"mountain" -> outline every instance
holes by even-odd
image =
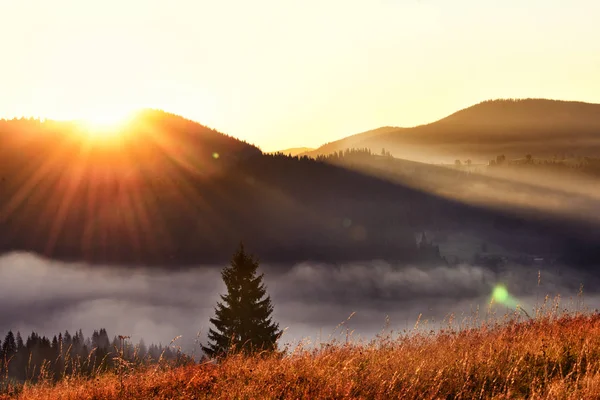
[[[290,148],[273,152],[274,153],[280,153],[286,155],[293,156],[297,156],[301,154],[309,152],[315,150],[314,148],[304,147],[298,147],[296,148]]]
[[[384,148],[396,157],[428,162],[452,162],[456,159],[470,159],[476,162],[485,162],[502,154],[510,158],[519,158],[529,153],[537,157],[567,156],[573,154],[580,156],[600,156],[600,104],[539,99],[528,99],[524,100],[499,100],[487,101],[457,112],[434,123],[410,128],[383,128],[348,137],[325,145],[311,152],[305,154],[313,157],[351,148],[369,148],[376,153]]]
[[[327,143],[316,149],[298,154],[300,156],[306,156],[315,157],[321,155],[325,155],[325,156],[337,151],[356,148],[364,148],[363,144],[365,141],[378,136],[392,132],[396,132],[404,128],[388,126],[386,127],[382,127],[375,129],[352,135],[339,140]]]
[[[62,260],[129,265],[184,266],[225,262],[241,239],[265,262],[288,264],[308,260],[334,262],[381,259],[415,262],[422,261],[415,239],[423,231],[467,234],[504,247],[540,253],[578,254],[584,261],[595,260],[599,241],[595,226],[533,211],[491,208],[449,199],[397,181],[391,181],[313,159],[264,154],[253,146],[181,117],[150,109],[140,114],[109,139],[89,137],[84,128],[74,123],[25,119],[0,122],[0,252],[27,251]]]

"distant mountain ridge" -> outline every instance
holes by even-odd
[[[298,147],[294,148],[290,148],[276,151],[270,153],[280,153],[286,155],[292,156],[296,156],[315,150],[315,148],[305,147]]]
[[[366,139],[380,135],[401,130],[406,128],[390,126],[386,126],[355,134],[335,141],[326,143],[318,148],[298,154],[300,156],[306,156],[315,157],[319,155],[328,155],[336,151],[357,148],[361,148],[360,144],[362,144]],[[339,146],[342,142],[346,147],[342,148]]]
[[[318,160],[263,153],[256,147],[176,115],[151,110],[139,115],[127,125],[118,140],[94,144],[71,123],[25,119],[0,122],[0,252],[27,251],[62,260],[125,265],[187,266],[226,262],[241,239],[266,262],[289,264],[306,260],[333,262],[381,259],[414,263],[422,261],[416,248],[415,233],[425,231],[468,232],[491,243],[501,239],[508,248],[515,246],[533,251],[563,251],[567,254],[584,254],[587,261],[591,251],[597,251],[600,236],[589,228],[541,213],[523,214],[510,209],[497,210],[471,205],[435,195],[399,182],[392,182]],[[386,129],[366,134],[375,137],[395,133]],[[581,241],[583,231],[592,233]]]
[[[455,159],[471,159],[475,161],[484,162],[500,154],[504,154],[508,157],[517,158],[529,154],[542,157],[551,157],[558,154],[575,154],[583,156],[600,155],[600,104],[542,99],[526,99],[524,100],[492,100],[483,102],[459,111],[432,123],[409,128],[381,128],[355,135],[324,145],[313,151],[303,154],[313,157],[351,148],[369,148],[375,152],[385,148],[397,157],[420,161],[442,161],[449,162]]]

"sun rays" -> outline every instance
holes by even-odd
[[[91,111],[76,119],[76,123],[78,127],[77,132],[88,140],[96,142],[116,141],[120,140],[125,133],[130,129],[129,125],[135,118],[136,113],[130,110],[97,110]]]
[[[182,248],[192,248],[198,233],[204,246],[210,249],[238,234],[222,209],[244,210],[244,198],[229,193],[230,183],[222,176],[234,158],[237,141],[183,118],[157,110],[144,110],[124,116],[65,121],[30,119],[4,121],[15,133],[6,137],[0,160],[4,179],[0,188],[8,194],[0,204],[0,222],[10,227],[12,237],[5,239],[9,243],[25,243],[40,254],[51,257],[68,257],[73,254],[100,262],[117,259],[135,262],[156,257],[156,262],[172,262],[189,257]],[[184,214],[193,217],[181,219]]]

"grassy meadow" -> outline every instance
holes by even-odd
[[[48,399],[270,399],[324,398],[329,399],[468,399],[477,398],[592,399],[600,397],[600,315],[595,312],[565,312],[558,299],[530,317],[523,312],[517,312],[499,317],[489,314],[481,321],[474,317],[465,322],[448,318],[444,329],[431,330],[426,321],[418,321],[410,331],[395,332],[385,328],[378,337],[368,342],[356,339],[340,325],[341,335],[323,344],[302,342],[286,351],[285,355],[231,356],[219,363],[209,362],[182,366],[162,365],[147,367],[124,366],[116,371],[99,373],[92,377],[68,376],[56,383],[42,380],[34,384],[5,385],[0,399],[18,398],[35,400]]]

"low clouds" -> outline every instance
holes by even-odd
[[[533,267],[515,267],[499,272],[476,266],[434,267],[396,266],[380,261],[334,265],[304,263],[293,266],[265,266],[262,270],[275,307],[275,318],[286,330],[285,340],[293,342],[305,337],[326,338],[340,322],[344,321],[353,311],[357,313],[346,326],[360,336],[369,337],[381,330],[388,315],[393,329],[404,329],[412,326],[419,315],[438,322],[450,313],[467,315],[478,306],[485,308],[494,286],[502,282],[524,307],[532,307],[537,298],[560,293],[564,300],[576,295],[580,283],[585,283],[586,304],[593,309],[596,302],[594,281],[588,276],[555,267],[542,270],[541,287],[537,286],[537,269]],[[190,351],[199,330],[201,339],[205,338],[216,301],[225,288],[220,277],[221,266],[203,267],[182,271],[151,269],[121,269],[54,262],[26,253],[13,253],[0,258],[0,335],[10,329],[29,334],[31,330],[48,335],[67,330],[72,331],[81,328],[87,336],[95,329],[106,327],[111,335],[126,334],[138,341],[142,336],[146,342],[167,343],[176,336],[183,335],[181,344]]]
[[[289,295],[310,302],[312,297],[321,301],[347,303],[362,303],[366,301],[410,301],[420,298],[433,298],[456,297],[472,298],[487,294],[493,285],[494,274],[482,268],[469,266],[422,268],[413,266],[395,267],[385,262],[376,261],[367,263],[350,263],[339,266],[304,264],[297,265],[283,278],[289,283],[295,284],[285,290]]]

